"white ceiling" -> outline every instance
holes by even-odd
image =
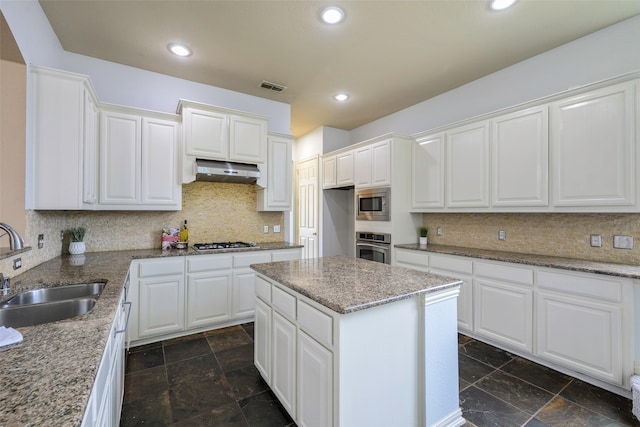
[[[115,1],[39,0],[42,7],[65,50],[291,104],[291,133],[300,136],[322,125],[349,130],[442,93],[523,60],[640,13],[640,0],[521,0],[512,8],[501,12],[489,11],[488,0],[445,0],[383,1],[359,0],[330,2],[299,0],[277,1],[157,0]],[[330,4],[342,6],[346,13],[346,20],[336,27],[318,21],[318,10]],[[193,56],[179,59],[169,54],[166,46],[172,42],[184,42],[193,49]],[[263,79],[289,87],[279,94],[258,87]],[[346,103],[337,103],[331,96],[340,91],[348,92],[352,98]]]

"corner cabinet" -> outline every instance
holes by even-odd
[[[267,162],[260,166],[261,174],[266,174],[266,187],[262,188],[257,187],[257,211],[290,211],[292,208],[292,194],[293,189],[292,180],[292,147],[293,137],[286,135],[282,135],[270,134],[268,138],[268,150]]]
[[[94,209],[97,201],[97,179],[98,103],[88,78],[84,76],[31,65],[31,74],[33,81],[33,162],[32,167],[33,175],[32,204],[34,209],[71,210]]]
[[[110,210],[181,210],[181,188],[178,167],[178,153],[180,147],[178,137],[178,123],[174,116],[157,114],[158,117],[149,115],[145,116],[139,111],[123,107],[112,106],[102,109],[100,116],[101,133],[100,144],[100,208]]]

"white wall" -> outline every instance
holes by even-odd
[[[521,62],[418,104],[352,130],[351,144],[391,132],[410,135],[533,100],[612,77],[640,70],[640,16],[636,16]]]
[[[34,64],[89,75],[98,95],[99,101],[153,110],[175,113],[179,97],[187,99],[266,116],[269,118],[269,130],[286,134],[290,133],[290,105],[220,88],[173,77],[69,52],[64,51],[39,4],[36,0],[0,0],[0,7],[12,31],[27,64]]]

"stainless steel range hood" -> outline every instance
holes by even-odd
[[[256,164],[235,163],[231,162],[208,160],[200,159],[196,159],[196,181],[220,182],[235,183],[255,183],[260,176],[260,172]]]

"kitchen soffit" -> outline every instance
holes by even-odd
[[[291,104],[292,134],[300,136],[322,125],[349,130],[437,95],[533,56],[640,13],[640,1],[629,0],[520,0],[513,8],[498,12],[489,10],[488,1],[344,1],[335,3],[345,9],[346,19],[342,24],[330,26],[317,20],[319,10],[331,3],[311,1],[96,1],[39,0],[64,50]],[[188,59],[169,56],[166,46],[172,42],[185,42],[194,52]],[[276,93],[258,87],[264,79],[281,83],[289,87],[283,93]],[[351,93],[349,103],[336,103],[331,96],[340,91]]]

